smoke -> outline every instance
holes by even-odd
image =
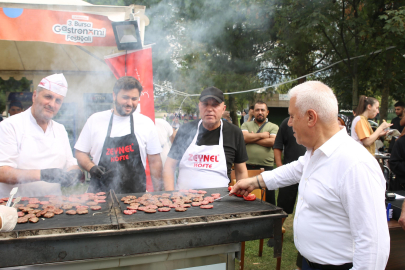
[[[198,93],[208,86],[220,84],[214,75],[220,73],[244,72],[253,68],[250,62],[254,62],[250,56],[257,50],[254,38],[258,38],[256,34],[267,29],[269,19],[263,7],[264,3],[257,1],[220,1],[209,0],[205,1],[181,1],[174,3],[163,1],[156,5],[147,6],[146,13],[152,22],[146,28],[145,43],[157,43],[153,48],[154,59],[154,79],[159,82],[170,81],[175,89],[190,93]]]
[[[146,7],[146,14],[150,20],[150,25],[145,28],[145,44],[155,43],[152,49],[153,55],[154,81],[173,86],[173,88],[190,93],[199,93],[208,86],[216,85],[221,89],[229,87],[218,74],[223,74],[253,70],[250,56],[255,54],[255,47],[257,35],[265,27],[266,21],[262,1],[216,1],[212,0],[200,1],[168,1],[164,0]],[[34,90],[43,77],[63,71],[69,86],[69,90],[59,113],[54,120],[64,125],[66,129],[73,139],[70,145],[74,145],[88,117],[98,109],[94,108],[95,104],[86,103],[83,96],[88,93],[100,93],[111,94],[116,79],[103,61],[103,57],[113,53],[112,48],[90,47],[79,48],[73,45],[65,45],[36,42],[29,42],[26,47],[33,51],[39,51],[42,58],[30,70],[47,70],[43,67],[50,65],[52,71],[44,73],[34,78]],[[111,107],[111,103],[98,104],[104,110]],[[189,104],[197,105],[198,100],[196,99]],[[181,96],[179,103],[183,100]]]

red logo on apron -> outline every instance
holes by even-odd
[[[107,148],[106,156],[107,155],[115,156],[116,157],[111,157],[111,162],[115,162],[129,159],[129,156],[125,154],[127,153],[134,152],[133,147],[132,149],[133,144],[129,145],[120,147],[112,148]],[[117,156],[120,155],[122,156]]]
[[[189,156],[188,160],[191,161],[195,161],[194,166],[195,167],[212,168],[212,164],[202,162],[219,162],[218,157],[219,157],[219,153],[218,155],[197,155],[189,154]]]

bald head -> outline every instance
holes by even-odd
[[[290,98],[296,98],[295,106],[297,107],[301,115],[304,115],[308,110],[312,109],[317,113],[319,121],[327,124],[331,123],[336,123],[338,112],[338,103],[336,97],[331,89],[326,85],[321,82],[317,81],[308,81],[298,85],[291,89],[289,93]]]

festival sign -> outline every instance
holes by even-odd
[[[10,8],[0,8],[0,40],[25,41],[36,41],[63,44],[86,46],[116,46],[114,35],[110,20],[105,16],[73,12],[56,11],[48,10],[20,9]]]

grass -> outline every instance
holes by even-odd
[[[268,247],[267,244],[268,239],[265,239],[264,244],[262,257],[258,257],[259,245],[259,240],[249,241],[245,243],[245,260],[244,269],[248,270],[271,269],[276,269],[276,258],[273,258],[273,248]],[[294,213],[288,216],[288,217],[282,226],[286,229],[284,236],[283,244],[281,265],[281,269],[290,270],[297,269],[296,263],[297,253],[293,240],[293,220],[295,213],[295,207],[294,209]],[[239,262],[237,259],[235,269],[239,269]],[[276,198],[278,194],[278,191],[276,191]]]

